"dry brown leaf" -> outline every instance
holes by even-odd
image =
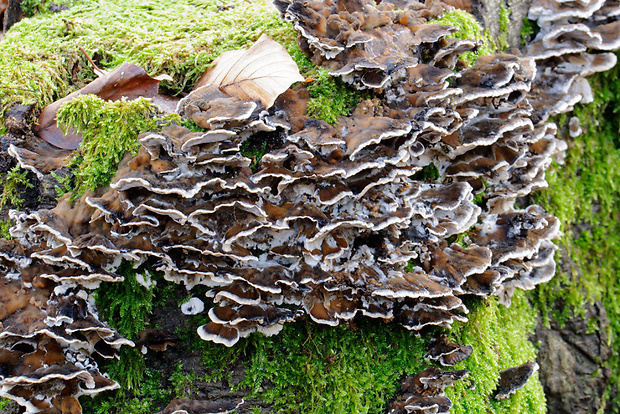
[[[80,95],[93,94],[105,100],[114,101],[119,100],[124,97],[130,101],[139,97],[156,98],[160,81],[169,78],[165,75],[155,78],[151,77],[140,67],[134,64],[126,63],[109,73],[105,73],[83,88],[45,107],[39,118],[39,126],[36,131],[40,138],[59,148],[72,150],[77,148],[82,139],[82,135],[74,133],[71,128],[66,135],[56,124],[56,113],[62,104]]]
[[[304,80],[296,64],[285,49],[264,33],[255,44],[249,50],[236,50],[223,53],[213,62],[213,66],[206,72],[197,84],[196,89],[202,86],[210,85],[215,86],[229,95],[245,100],[260,100],[267,108],[271,107],[278,96],[284,92],[295,82]]]

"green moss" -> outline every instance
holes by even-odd
[[[460,57],[471,66],[474,63],[477,57],[483,55],[489,55],[495,53],[496,47],[488,31],[484,30],[476,18],[471,14],[462,10],[455,10],[446,13],[437,19],[430,20],[429,23],[455,26],[458,30],[454,33],[446,37],[450,38],[467,39],[481,41],[482,45],[474,52],[466,52]]]
[[[120,350],[120,360],[116,360],[111,363],[105,365],[105,371],[109,374],[111,378],[118,382],[122,389],[126,392],[128,391],[138,393],[145,379],[148,375],[144,359],[139,349],[125,346]]]
[[[225,376],[231,363],[240,359],[247,359],[246,378],[236,387],[250,389],[251,395],[274,405],[275,412],[312,414],[369,413],[382,413],[387,400],[396,392],[401,377],[418,372],[429,364],[423,358],[426,338],[421,338],[406,330],[376,321],[364,318],[354,327],[341,326],[334,328],[317,325],[313,322],[301,322],[286,325],[283,331],[277,336],[268,338],[261,334],[255,334],[241,341],[231,349],[208,343],[202,344],[205,363],[212,373],[211,380]]]
[[[510,11],[507,6],[503,3],[500,4],[499,21],[499,29],[500,33],[507,33],[509,29],[510,21]]]
[[[274,404],[277,413],[382,413],[390,397],[394,395],[402,378],[420,371],[431,364],[423,358],[429,336],[418,337],[402,328],[363,317],[353,328],[344,326],[331,328],[304,321],[287,325],[277,337],[268,338],[258,334],[242,340],[232,349],[209,343],[197,344],[203,351],[205,365],[211,374],[204,380],[211,381],[227,378],[230,365],[238,361],[247,360],[245,378],[236,388],[248,388],[253,396]],[[471,310],[469,324],[456,324],[453,330],[448,332],[452,340],[474,345],[474,355],[454,369],[471,369],[470,379],[459,383],[447,392],[455,405],[450,413],[544,413],[546,409],[542,387],[536,375],[528,382],[527,387],[504,401],[498,402],[491,398],[497,385],[500,370],[519,365],[535,358],[536,350],[527,339],[536,322],[536,315],[532,310],[523,292],[518,292],[513,299],[513,306],[507,309],[492,298],[487,302],[473,298],[466,303]]]
[[[137,274],[149,274],[148,265],[144,265],[135,270],[132,262],[123,260],[116,272],[124,277],[124,282],[108,283],[103,283],[95,290],[94,295],[101,319],[105,321],[122,335],[131,340],[136,340],[139,332],[147,327],[152,310],[155,296],[154,288],[147,289],[138,282]],[[147,369],[142,355],[138,349],[122,346],[119,359],[104,365],[105,371],[109,373],[111,377],[121,385],[123,391],[113,399],[127,399],[125,392],[129,391],[139,396],[143,387],[144,382],[151,375]],[[149,412],[147,411],[132,411],[136,407],[121,412]]]
[[[441,176],[437,167],[433,163],[429,163],[429,164],[425,166],[413,176],[413,180],[428,181],[437,181]]]
[[[104,283],[94,292],[98,309],[102,318],[106,321],[122,335],[132,340],[137,338],[137,334],[147,326],[153,305],[154,295],[153,288],[147,289],[137,281],[136,275],[148,272],[145,266],[134,270],[132,262],[123,261],[116,272],[124,277],[124,282]]]
[[[0,221],[0,238],[1,238],[8,240],[10,240],[14,238],[10,235],[9,230],[12,226],[14,224],[12,221],[8,220],[6,221]]]
[[[84,396],[80,398],[84,413],[93,414],[151,414],[159,411],[162,406],[167,404],[172,396],[170,391],[162,388],[161,373],[138,366],[142,373],[141,380],[133,385],[129,393],[126,386],[121,390],[99,394],[93,398]],[[132,348],[122,349],[121,359],[105,364],[103,368],[109,373],[110,377],[121,384],[125,384],[128,373],[136,368],[135,364],[143,360],[140,352]]]
[[[479,206],[485,202],[485,194],[482,192],[475,194],[472,201],[475,204]]]
[[[107,360],[100,363],[101,370],[106,373],[122,387],[118,390],[99,394],[94,398],[81,397],[81,401],[85,413],[96,414],[150,414],[158,411],[180,392],[182,378],[180,372],[171,379],[173,390],[163,386],[164,380],[159,372],[146,367],[146,360],[138,348],[123,346],[120,351],[120,360]],[[148,325],[152,309],[156,306],[167,306],[169,301],[178,285],[163,281],[161,273],[153,272],[148,262],[135,270],[130,262],[123,261],[118,271],[126,278],[122,283],[104,283],[95,292],[96,303],[101,317],[126,337],[135,340],[137,333]],[[146,274],[147,271],[157,283],[149,289],[137,283],[136,274]],[[197,336],[194,328],[193,335]]]
[[[497,401],[492,397],[498,383],[500,371],[536,359],[536,350],[528,338],[536,323],[536,314],[531,308],[524,292],[519,291],[514,294],[512,306],[508,309],[498,303],[496,297],[492,297],[487,301],[472,299],[468,301],[467,305],[471,312],[468,316],[470,320],[467,324],[455,325],[450,333],[451,340],[473,346],[474,351],[471,357],[453,368],[458,369],[467,369],[471,371],[469,377],[470,383],[466,380],[456,383],[454,387],[446,389],[446,394],[454,402],[451,414],[503,413],[524,414],[546,413],[546,404],[543,390],[536,373],[529,381],[525,388],[503,401]]]
[[[10,205],[17,209],[22,207],[24,200],[21,193],[27,188],[32,188],[33,184],[28,181],[27,176],[28,171],[24,170],[18,165],[17,165],[2,177],[3,186],[1,195],[0,196],[0,209],[6,205]]]
[[[448,245],[455,243],[459,245],[464,248],[467,248],[471,243],[469,238],[475,227],[475,225],[472,225],[469,229],[461,233],[450,236],[447,240]]]
[[[189,373],[183,373],[183,364],[179,362],[175,367],[173,374],[171,375],[169,379],[172,386],[172,394],[174,398],[190,398],[192,393],[196,388],[195,384],[198,379],[196,375],[193,371]]]
[[[75,182],[74,199],[79,197],[87,190],[94,190],[100,186],[107,185],[114,174],[118,164],[127,151],[137,154],[139,146],[137,135],[142,132],[156,130],[158,126],[157,121],[154,117],[158,109],[149,100],[141,98],[131,101],[122,100],[113,102],[105,101],[93,95],[82,95],[68,102],[59,109],[57,116],[58,125],[63,129],[74,128],[77,132],[82,134],[83,139],[69,166],[75,169]]]
[[[186,128],[193,132],[204,132],[208,130],[204,128],[197,125],[193,120],[189,119],[181,119],[179,116],[177,121],[176,119],[177,124]]]
[[[537,24],[537,22],[526,17],[523,19],[523,23],[520,35],[521,35],[521,41],[524,46],[531,41],[536,35],[540,30]]]
[[[67,1],[59,0],[54,1],[50,0],[21,0],[20,6],[25,17],[31,17],[37,14],[51,13],[49,6],[53,3],[57,6],[64,5],[70,5],[71,0],[65,0]]]
[[[474,195],[472,202],[480,207],[484,209],[486,205],[488,198],[488,194],[487,196],[486,190],[488,187],[488,181],[483,178],[482,180],[483,188],[482,190],[475,194]]]
[[[407,263],[403,270],[410,273],[413,272],[417,264],[416,263],[413,259],[410,259]]]
[[[500,3],[499,20],[499,36],[497,39],[497,46],[498,50],[503,51],[507,50],[510,46],[508,42],[507,37],[509,32],[510,18],[510,11],[508,7],[504,3]]]
[[[0,410],[4,409],[10,404],[11,400],[6,398],[1,398],[0,401]]]
[[[58,183],[58,185],[55,185],[55,189],[58,199],[65,194],[72,192],[75,187],[75,178],[72,173],[66,176],[61,176],[52,170],[51,175]]]
[[[339,117],[348,115],[367,94],[361,91],[358,91],[347,85],[339,79],[329,75],[329,71],[322,68],[315,68],[310,71],[308,75],[312,80],[308,87],[308,90],[311,98],[308,104],[308,115],[315,118],[321,119],[333,125],[337,123]]]
[[[267,141],[254,140],[248,139],[242,143],[240,150],[240,154],[251,159],[250,167],[253,173],[255,173],[258,171],[259,163],[262,157],[266,154],[267,150]]]
[[[549,189],[538,194],[534,200],[559,217],[562,223],[563,234],[559,242],[563,247],[567,266],[550,283],[539,286],[535,292],[536,303],[544,316],[551,314],[562,323],[574,314],[582,315],[587,301],[601,300],[610,319],[609,327],[613,353],[608,365],[612,373],[609,388],[612,401],[612,412],[619,412],[620,398],[614,390],[620,388],[620,331],[620,284],[617,279],[620,272],[620,196],[620,171],[617,167],[620,163],[620,70],[617,66],[610,71],[590,78],[595,98],[594,103],[576,106],[574,113],[580,120],[585,133],[574,139],[568,138],[566,132],[568,116],[562,116],[557,121],[565,138],[570,140],[564,166],[555,164],[547,173]]]

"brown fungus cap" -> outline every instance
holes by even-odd
[[[517,367],[507,369],[500,372],[500,378],[497,390],[496,388],[494,399],[498,400],[503,400],[509,397],[509,396],[525,386],[528,380],[539,368],[538,364],[535,362],[529,361]]]
[[[541,207],[533,205],[524,210],[517,210],[497,215],[488,215],[482,223],[478,226],[472,235],[472,239],[476,244],[488,246],[492,253],[492,264],[499,264],[509,259],[531,257],[539,250],[543,241],[553,239],[559,235],[559,222],[556,218],[546,213]]]
[[[428,352],[425,356],[427,358],[438,362],[444,366],[453,366],[465,360],[473,353],[473,349],[471,345],[463,345],[451,342],[448,339],[445,335],[442,335],[433,339],[431,346]]]
[[[179,341],[179,339],[177,335],[167,330],[148,328],[138,333],[138,339],[135,344],[140,347],[142,353],[146,354],[147,350],[151,350],[159,352],[166,351],[169,347],[173,347],[177,345]]]
[[[389,409],[388,413],[392,414],[419,413],[429,414],[448,413],[452,405],[451,400],[444,395],[445,388],[452,386],[454,382],[465,378],[469,375],[469,370],[451,371],[445,371],[435,368],[427,368],[416,375],[405,378],[402,383],[400,389],[401,394],[392,404]]]

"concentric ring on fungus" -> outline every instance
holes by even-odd
[[[76,397],[117,386],[99,372],[90,355],[117,356],[121,344],[131,344],[99,320],[88,291],[102,282],[123,280],[115,271],[123,258],[138,264],[150,259],[168,280],[192,286],[207,285],[215,306],[208,311],[212,322],[197,329],[201,338],[230,346],[254,331],[275,335],[285,323],[306,315],[318,323],[334,326],[360,315],[397,322],[416,332],[428,326],[449,327],[454,320],[466,321],[468,311],[460,297],[469,294],[485,297],[496,293],[507,306],[514,289],[529,289],[554,277],[553,239],[559,235],[559,221],[539,207],[515,208],[515,200],[547,186],[544,175],[554,155],[560,159],[567,145],[555,137],[557,126],[546,122],[550,115],[566,112],[592,94],[583,76],[613,67],[616,56],[595,51],[618,49],[618,12],[603,1],[579,2],[536,1],[529,14],[542,28],[525,56],[502,54],[480,57],[472,67],[454,73],[459,54],[477,48],[477,42],[445,38],[456,29],[427,23],[453,7],[440,2],[349,0],[278,0],[275,5],[300,33],[299,45],[314,61],[357,88],[368,89],[375,95],[334,126],[299,115],[293,92],[287,92],[269,109],[257,101],[243,101],[206,86],[185,97],[179,107],[181,114],[207,130],[197,133],[176,125],[141,135],[139,155],[124,157],[107,194],[85,197],[73,206],[65,196],[54,209],[25,213],[12,212],[14,241],[2,241],[0,285],[14,295],[0,304],[2,365],[1,395],[17,400],[32,413],[54,408],[63,412],[81,412]],[[418,375],[416,385],[394,405],[391,412],[446,412],[451,405],[442,388],[468,373],[430,371]],[[250,159],[240,154],[241,144],[257,134],[271,139],[273,147],[252,172]],[[12,147],[10,151],[24,167],[41,173],[39,155],[25,148]],[[418,178],[432,162],[440,174],[434,182]],[[31,361],[47,354],[46,364],[22,370],[24,357]],[[426,381],[440,381],[430,396],[422,396]],[[486,202],[482,208],[474,202],[474,195],[483,192]],[[66,384],[61,398],[54,394],[59,382]]]

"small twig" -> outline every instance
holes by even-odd
[[[102,76],[106,74],[106,72],[98,67],[93,61],[89,55],[82,47],[78,46],[78,49],[84,54],[87,59],[91,64],[95,73],[98,76]]]

